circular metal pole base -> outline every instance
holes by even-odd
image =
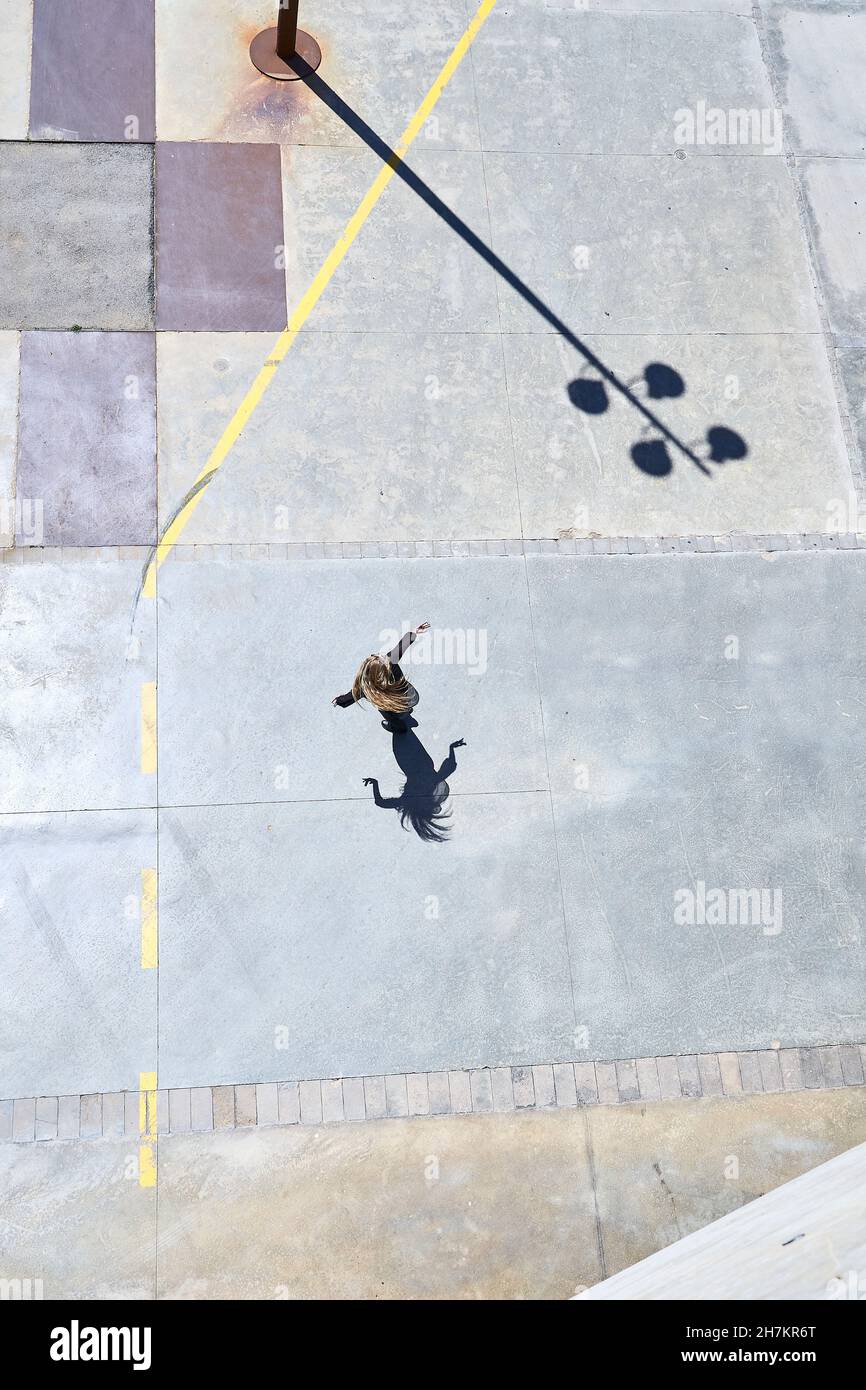
[[[321,63],[322,55],[319,45],[311,35],[299,29],[296,38],[296,51],[290,59],[285,60],[276,54],[277,31],[274,26],[257,34],[250,45],[250,57],[253,64],[263,75],[276,80],[287,81],[302,79],[315,71]]]

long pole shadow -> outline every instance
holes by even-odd
[[[403,160],[316,72],[303,79],[311,91],[388,166],[409,187],[546,322],[559,334],[661,435],[704,474],[711,478],[711,472],[688,444],[675,435],[557,315]]]

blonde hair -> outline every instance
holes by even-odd
[[[352,686],[352,694],[356,702],[364,697],[377,708],[385,712],[406,713],[411,707],[408,691],[408,683],[405,677],[394,677],[389,659],[377,654],[372,654],[361,663]]]

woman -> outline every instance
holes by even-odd
[[[363,699],[367,700],[385,715],[381,725],[393,734],[406,733],[406,727],[401,716],[407,714],[417,705],[419,698],[418,692],[405,677],[398,663],[404,653],[419,634],[429,629],[429,622],[423,622],[418,628],[403,635],[395,648],[386,655],[372,654],[361,663],[350,691],[333,699],[333,706],[346,707]]]

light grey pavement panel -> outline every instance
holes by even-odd
[[[866,159],[806,159],[795,162],[805,194],[819,284],[827,310],[831,331],[852,342],[866,345],[866,235],[864,231],[864,208],[866,204]]]
[[[700,141],[699,101],[707,108],[759,110],[772,108],[773,99],[751,14],[612,14],[593,4],[592,9],[525,5],[494,10],[472,48],[472,62],[476,73],[483,149],[491,151],[634,154],[668,154],[691,143],[687,118],[677,139],[678,122],[688,110],[695,116],[694,135]],[[763,143],[740,143],[739,129],[725,143],[698,145],[703,153],[722,155],[738,151],[761,156]]]
[[[183,532],[183,542],[252,542],[413,540],[519,536],[520,518],[500,341],[494,335],[310,333],[301,334]],[[163,526],[192,485],[272,348],[273,334],[158,335],[160,507]]]
[[[275,23],[275,0],[157,0],[157,135],[160,140],[262,141],[298,145],[358,145],[359,139],[303,82],[277,83],[260,76],[250,65],[249,44],[255,33]],[[323,50],[323,63],[317,75],[386,140],[394,145],[467,26],[469,14],[464,0],[440,0],[434,7],[422,0],[377,0],[375,7],[352,0],[336,6],[329,0],[305,0],[301,23],[315,37]],[[465,61],[453,76],[418,140],[448,149],[478,148],[478,132],[471,69]],[[190,64],[189,53],[207,52],[207,63]]]
[[[836,354],[846,396],[855,441],[861,460],[861,466],[866,472],[866,342],[862,347],[840,348]],[[847,527],[849,531],[862,530],[865,518],[860,513],[860,508],[852,509]]]
[[[156,1188],[142,1189],[130,1164],[136,1148],[134,1139],[122,1138],[71,1146],[66,1144],[0,1145],[0,1178],[8,1220],[0,1215],[0,1256],[4,1279],[41,1280],[41,1297],[48,1301],[68,1299],[146,1300],[155,1297],[156,1237]]]
[[[722,159],[691,152],[683,161],[669,156],[625,157],[495,154],[484,157],[494,250],[574,332],[682,333],[816,331],[819,325],[796,203],[788,169],[782,159],[732,156]],[[499,284],[503,331],[552,331],[514,290]]]
[[[60,562],[46,557],[41,564],[0,566],[0,625],[5,658],[0,670],[0,811],[48,811],[155,805],[155,777],[141,773],[141,686],[155,679],[155,640],[153,602],[140,603],[134,630],[130,631],[132,605],[145,554],[143,549],[121,559],[116,551],[108,552],[111,558]]]
[[[0,509],[0,546],[9,546],[13,543],[15,528],[13,501],[16,492],[15,481],[19,404],[20,336],[16,331],[0,331]],[[27,495],[19,483],[17,495],[23,499]]]
[[[846,1041],[863,1035],[866,970],[862,932],[866,890],[859,770],[864,760],[863,655],[846,628],[862,613],[866,556],[815,553],[809,555],[616,558],[576,561],[527,558],[578,1016],[596,1058]],[[729,891],[765,890],[764,897],[732,902]]]
[[[96,144],[10,143],[0,146],[0,282],[3,286],[2,326],[25,328],[91,328],[139,330],[152,328],[152,250],[150,237],[153,149],[144,145]]]
[[[844,0],[793,0],[789,3],[764,6],[767,18],[769,62],[781,90],[788,148],[796,152],[835,156],[866,155],[866,85],[863,80],[863,56],[866,49],[866,18],[861,5]]]
[[[140,1072],[154,1070],[156,1058],[156,971],[141,969],[141,869],[156,867],[156,812],[127,811],[0,817],[0,844],[4,873],[0,934],[5,1000],[0,1018],[0,1097],[78,1094],[138,1089]]]
[[[453,740],[466,739],[451,786],[456,793],[522,792],[546,787],[546,773],[524,566],[519,559],[391,561],[171,560],[161,568],[159,582],[160,697],[159,702],[160,796],[163,804],[372,798],[362,778],[380,777],[383,795],[395,795],[402,783],[380,717],[369,705],[334,709],[331,698],[350,689],[359,662],[371,652],[391,649],[401,632],[429,619],[435,630],[418,640],[404,671],[420,692],[417,736],[439,766]]]
[[[374,211],[329,284],[311,322],[315,329],[425,331],[482,331],[499,328],[495,276],[485,262],[400,178],[392,179],[384,202]],[[287,295],[290,311],[296,306],[382,167],[381,157],[369,149],[324,149],[282,146]],[[406,163],[448,207],[487,243],[489,238],[482,157],[478,152],[440,152],[415,145]]]
[[[630,450],[651,435],[637,409],[606,387],[606,410],[589,415],[572,405],[568,387],[590,390],[599,377],[561,337],[539,334],[506,334],[503,338],[524,534],[531,537],[564,535],[685,535],[804,533],[855,528],[829,520],[845,507],[853,485],[824,340],[818,335],[599,336],[586,339],[587,346],[704,462],[710,476],[670,446],[671,471],[664,477],[647,475],[635,465]],[[651,364],[664,365],[681,378],[679,396],[650,398]],[[744,457],[725,456],[725,449],[715,449],[707,431],[721,427],[740,437],[747,451]]]
[[[206,807],[166,811],[161,815],[160,1084],[169,1087],[501,1063],[567,1054],[573,1034],[573,1014],[548,794],[453,797],[451,841],[436,846],[400,829],[395,814],[367,803],[336,801],[278,806]]]

